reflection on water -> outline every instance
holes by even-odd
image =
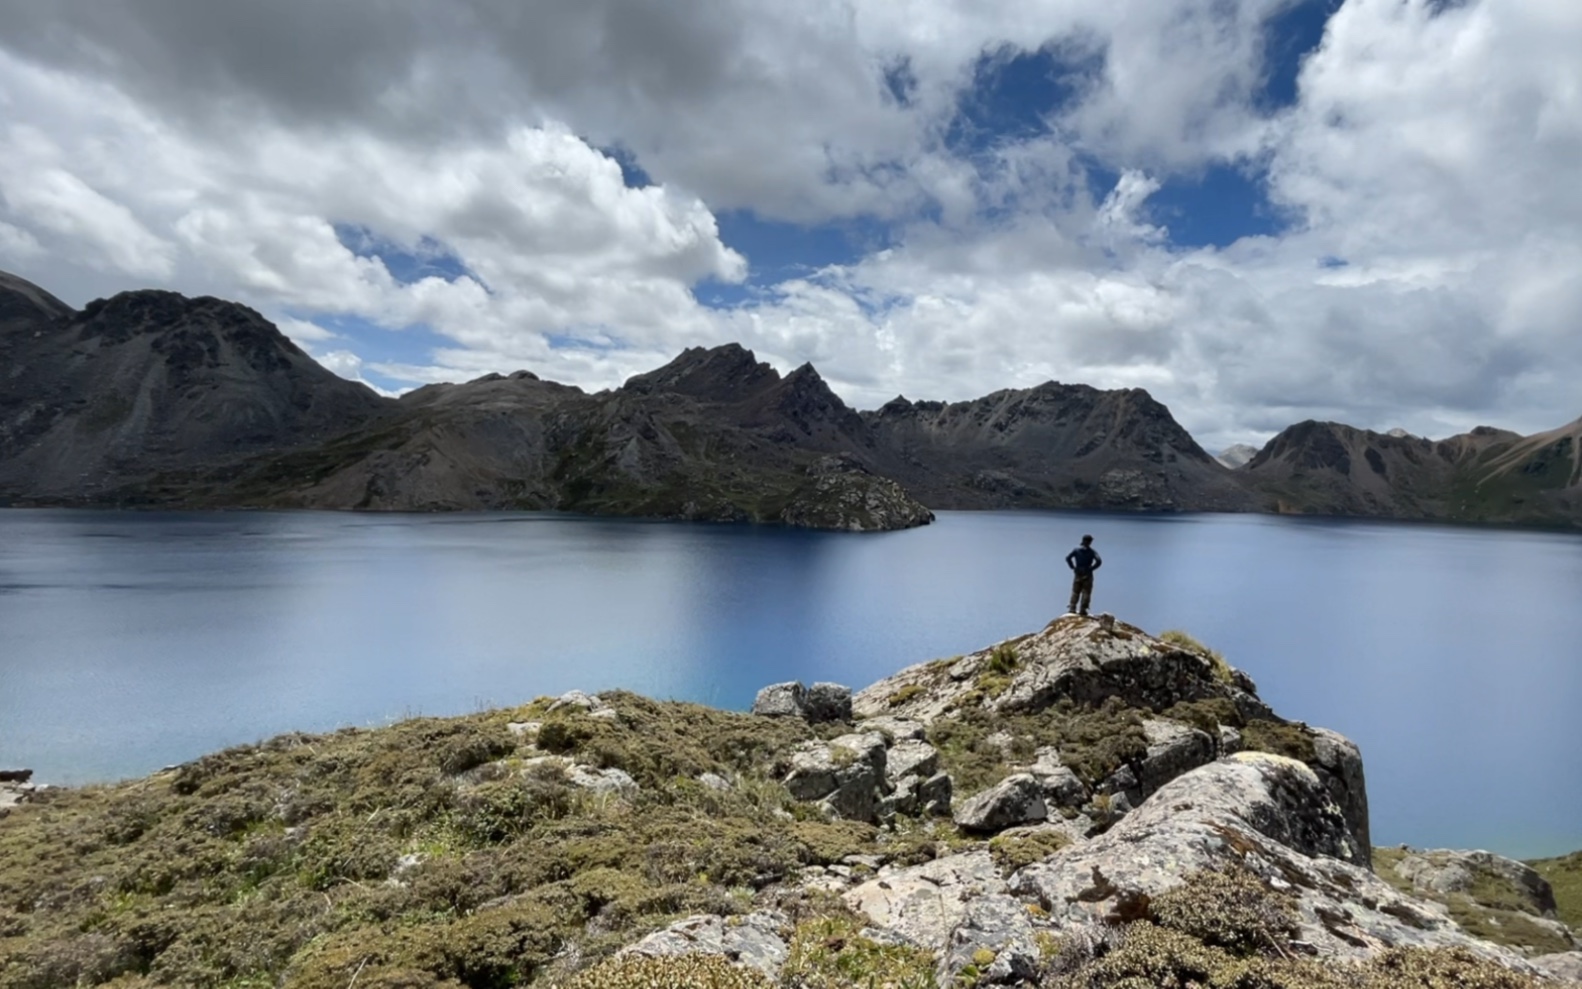
[[[1092,532],[1107,564],[1097,576],[1095,606],[1149,629],[1185,628],[1251,673],[1277,712],[1344,732],[1363,745],[1377,842],[1495,848],[1522,856],[1582,848],[1582,735],[1572,725],[1582,698],[1582,539],[1565,535],[1241,516],[1101,516],[1061,513],[944,513],[936,525],[908,532],[857,536],[762,528],[583,519],[552,515],[372,516],[320,513],[105,513],[17,510],[0,512],[0,765],[32,766],[43,781],[74,782],[137,775],[217,748],[279,733],[382,722],[402,715],[459,713],[573,689],[623,689],[744,709],[760,685],[781,680],[834,680],[860,687],[911,663],[963,652],[1039,627],[1061,610],[1069,586],[1062,558],[1083,532]]]

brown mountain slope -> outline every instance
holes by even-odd
[[[1309,421],[1293,425],[1272,439],[1245,468],[1244,475],[1276,511],[1320,514],[1570,526],[1582,524],[1582,475],[1577,452],[1582,441],[1582,420],[1559,429],[1527,437],[1485,426],[1441,441],[1376,433],[1336,423]]]

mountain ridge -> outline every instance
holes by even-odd
[[[1287,427],[1235,471],[1208,454],[1148,391],[1049,382],[957,402],[893,400],[874,410],[854,411],[808,363],[783,375],[740,344],[689,348],[665,365],[594,394],[523,371],[423,387],[393,399],[329,373],[253,309],[223,300],[155,290],[128,291],[74,310],[38,286],[0,272],[0,503],[127,506],[329,508],[375,510],[545,509],[700,520],[774,522],[867,530],[924,524],[934,509],[1059,508],[1141,511],[1257,511],[1582,527],[1582,420],[1530,437],[1486,427],[1440,441],[1310,421]],[[814,505],[847,505],[833,514]]]

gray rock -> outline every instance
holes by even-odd
[[[1046,804],[1051,808],[1080,809],[1086,804],[1090,795],[1086,786],[1073,770],[1063,765],[1055,748],[1046,746],[1036,750],[1034,762],[1020,770],[1033,775],[1043,788]]]
[[[812,685],[807,692],[804,701],[804,717],[811,723],[821,723],[841,721],[850,721],[852,717],[852,693],[849,687],[837,683],[819,682]]]
[[[1311,728],[1316,754],[1315,769],[1331,797],[1340,808],[1360,852],[1360,864],[1371,868],[1371,841],[1368,804],[1362,758],[1358,746],[1344,735],[1322,728]]]
[[[1147,719],[1142,723],[1147,742],[1147,751],[1139,767],[1138,782],[1144,799],[1165,783],[1189,770],[1213,761],[1216,756],[1214,739],[1206,733],[1183,723],[1167,719]]]
[[[937,773],[925,780],[915,775],[908,775],[893,781],[894,791],[884,798],[881,804],[880,817],[887,817],[897,813],[912,816],[946,816],[950,815],[953,786],[950,776],[945,773]]]
[[[1102,920],[1126,896],[1137,893],[1153,896],[1177,885],[1191,872],[1240,864],[1298,899],[1300,938],[1324,956],[1365,957],[1387,946],[1462,947],[1512,967],[1527,970],[1517,955],[1461,933],[1442,906],[1402,895],[1362,865],[1363,855],[1348,824],[1316,773],[1303,762],[1259,752],[1244,752],[1190,771],[1170,782],[1108,831],[1017,872],[1011,879],[1011,894],[1034,899],[1049,909],[1053,926],[1072,930]]]
[[[1547,976],[1558,981],[1582,984],[1582,951],[1573,951],[1535,957],[1530,960],[1532,964]]]
[[[727,791],[732,788],[730,782],[724,778],[716,774],[710,772],[706,772],[698,775],[697,780],[707,788],[719,792]]]
[[[926,729],[922,723],[912,720],[887,716],[878,716],[864,719],[857,727],[860,731],[875,731],[881,733],[892,743],[913,740],[921,740],[925,739]]]
[[[580,708],[590,713],[607,709],[607,705],[595,695],[591,695],[579,690],[572,690],[563,694],[550,705],[548,712],[553,713],[557,711],[572,707]]]
[[[1234,727],[1222,724],[1218,726],[1218,752],[1221,757],[1229,756],[1243,750],[1244,744],[1241,733]]]
[[[936,983],[941,986],[1022,984],[1037,979],[1040,967],[1040,952],[1035,936],[1036,929],[1026,905],[1006,894],[990,894],[971,901],[959,923],[950,931],[936,971]],[[978,977],[970,981],[962,978],[970,965]],[[986,965],[978,961],[981,953],[992,954],[993,959]]]
[[[756,696],[752,709],[754,715],[774,717],[801,717],[805,716],[806,690],[800,682],[786,682],[767,686],[761,689]]]
[[[947,773],[940,772],[922,782],[917,788],[917,797],[923,814],[934,816],[950,816],[953,793],[953,780]]]
[[[1090,796],[1086,786],[1072,769],[1060,765],[1048,773],[1034,774],[1042,788],[1045,801],[1049,807],[1079,809],[1086,804]]]
[[[898,932],[886,929],[871,927],[864,927],[858,932],[858,936],[879,945],[893,947],[916,948],[917,944]]]
[[[523,738],[530,743],[535,742],[543,723],[536,721],[527,722],[511,722],[506,725],[508,732],[515,736]]]
[[[573,765],[567,772],[567,780],[570,784],[590,791],[597,795],[616,797],[630,800],[640,792],[640,787],[634,779],[624,771],[616,768],[597,769],[582,765]]]
[[[984,896],[1005,893],[1006,886],[988,851],[980,850],[952,855],[913,867],[881,870],[878,876],[851,889],[843,897],[844,903],[854,911],[867,917],[874,926],[893,931],[911,942],[933,950],[941,949],[952,930],[963,922],[971,902]]]
[[[887,759],[887,775],[893,782],[909,775],[923,778],[931,776],[938,770],[939,756],[938,751],[931,745],[922,741],[909,740],[897,742],[888,748]]]
[[[1048,815],[1042,786],[1032,774],[1022,773],[1013,775],[964,802],[954,813],[954,820],[962,829],[978,832],[997,832],[1009,827],[1045,820]]]
[[[0,818],[7,816],[13,808],[30,801],[36,791],[35,784],[8,782],[0,784]]]
[[[791,795],[798,800],[819,802],[833,815],[853,820],[872,821],[876,819],[887,787],[885,776],[886,752],[883,736],[876,733],[853,733],[825,742],[804,742],[791,756],[791,768],[783,781]]]
[[[619,954],[638,954],[652,957],[703,954],[722,956],[733,962],[758,969],[771,979],[775,978],[790,952],[780,933],[790,927],[788,917],[777,911],[761,911],[742,916],[724,917],[709,915],[692,916],[646,937],[623,950]]]
[[[1485,851],[1426,850],[1408,854],[1394,867],[1394,871],[1417,888],[1435,894],[1442,895],[1469,892],[1481,875],[1488,875],[1514,886],[1525,898],[1532,910],[1546,917],[1554,918],[1557,909],[1552,887],[1539,873],[1523,863]]]

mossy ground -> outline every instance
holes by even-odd
[[[589,962],[678,915],[747,910],[756,893],[808,866],[881,851],[879,831],[867,825],[819,820],[775,783],[778,758],[813,732],[800,721],[764,719],[615,693],[607,696],[620,715],[610,722],[576,711],[545,716],[546,703],[454,719],[416,719],[382,729],[288,736],[207,756],[176,771],[113,786],[47,792],[0,822],[0,986],[135,985],[334,987],[457,985],[488,987],[527,984],[572,944]],[[522,772],[525,744],[505,728],[508,721],[542,719],[541,742],[584,763],[624,769],[643,787],[635,801],[601,798],[570,785],[553,766]],[[693,778],[706,771],[737,781],[729,791],[714,791]],[[929,855],[893,835],[890,850]]]
[[[1576,931],[1582,932],[1582,850],[1564,856],[1527,862],[1550,883],[1554,892],[1559,919]]]
[[[1374,849],[1373,864],[1378,875],[1406,894],[1443,903],[1448,908],[1453,919],[1470,934],[1493,943],[1541,954],[1573,950],[1570,942],[1546,926],[1533,922],[1537,915],[1529,901],[1512,882],[1492,873],[1478,873],[1472,886],[1464,893],[1438,894],[1418,888],[1398,874],[1395,868],[1409,853],[1398,847]],[[1573,926],[1567,911],[1561,910],[1559,920]],[[1572,857],[1582,859],[1582,852]]]
[[[985,843],[1004,871],[1055,853],[1062,839],[1037,834],[986,843],[963,837],[947,824],[899,821],[893,830],[820,818],[777,783],[797,742],[844,733],[844,724],[814,729],[796,719],[767,719],[617,693],[603,695],[618,714],[608,721],[572,707],[550,714],[548,701],[452,719],[415,719],[381,729],[287,736],[218,753],[169,772],[114,786],[48,791],[0,821],[0,989],[51,989],[62,986],[378,989],[675,986],[925,989],[936,960],[925,951],[879,943],[835,898],[795,891],[798,870],[862,854],[903,866]],[[1354,971],[1287,957],[1276,947],[1286,930],[1277,895],[1234,878],[1199,877],[1185,890],[1139,906],[1102,957],[1051,943],[1040,984],[1047,987],[1188,985],[1274,989],[1470,987],[1526,989],[1528,983],[1456,954],[1399,953]],[[1089,780],[1139,752],[1141,712],[1111,704],[1092,709],[1061,708],[1031,720],[965,718],[935,726],[948,762],[968,779],[993,773],[1007,753],[986,741],[993,730],[1011,730],[1016,751],[1056,743]],[[791,959],[775,982],[709,961],[610,961],[615,950],[683,915],[738,914],[766,904],[787,910]],[[546,751],[630,773],[642,789],[632,800],[601,797],[571,785],[556,765],[526,763]],[[541,721],[536,749],[506,726],[518,721]],[[1174,715],[1219,720],[1225,711],[1188,706]],[[695,779],[706,771],[733,781],[723,792]]]

